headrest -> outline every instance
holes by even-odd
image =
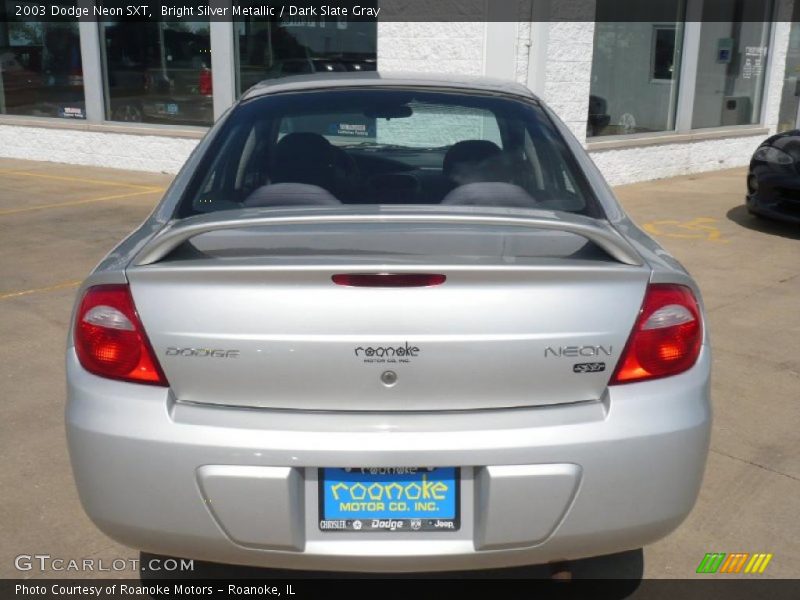
[[[342,203],[329,192],[320,186],[298,183],[277,183],[259,187],[248,196],[243,203],[243,207],[297,206],[334,206]]]
[[[305,183],[323,186],[328,183],[331,175],[334,156],[333,146],[321,135],[310,132],[295,132],[285,136],[276,144],[273,160],[273,167],[271,171],[271,180],[276,183],[283,182]]]
[[[523,208],[537,208],[537,202],[521,187],[513,184],[498,182],[479,182],[462,185],[456,188],[446,195],[440,204],[447,205],[480,206]]]
[[[442,170],[443,175],[454,180],[458,179],[462,174],[466,175],[472,169],[493,158],[501,156],[502,150],[493,142],[486,140],[467,140],[455,143],[445,154]]]

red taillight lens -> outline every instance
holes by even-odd
[[[167,381],[153,353],[137,313],[127,285],[100,285],[88,289],[81,302],[76,317],[74,336],[76,352],[81,365],[88,371],[104,377],[154,385],[167,386]]]
[[[352,273],[348,274],[337,274],[332,276],[332,281],[338,285],[354,287],[426,287],[439,285],[445,282],[446,276],[442,274],[410,273]]]
[[[671,376],[687,370],[694,365],[699,355],[702,338],[702,323],[696,299],[690,289],[684,286],[665,284],[653,284],[648,287],[641,311],[610,384],[620,384]]]

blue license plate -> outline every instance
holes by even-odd
[[[459,471],[455,467],[421,468],[330,468],[320,469],[320,530],[325,531],[454,531],[459,529]]]

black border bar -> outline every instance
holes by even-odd
[[[798,580],[739,579],[649,580],[602,579],[561,581],[546,579],[488,579],[475,572],[456,578],[452,576],[425,578],[391,576],[383,578],[338,577],[318,578],[276,578],[257,580],[212,579],[150,580],[88,580],[84,579],[0,580],[0,597],[4,600],[31,598],[42,600],[85,600],[92,597],[107,600],[163,600],[201,598],[212,600],[230,599],[275,598],[294,600],[311,600],[336,598],[382,600],[416,600],[466,597],[509,599],[553,598],[602,600],[628,598],[654,600],[748,600],[752,599],[793,600],[797,599]]]
[[[375,22],[530,22],[534,21],[575,22],[678,22],[686,20],[687,0],[324,0],[45,0],[9,0],[0,4],[0,21],[41,21],[48,22],[91,21],[118,21],[147,22],[157,19],[200,22],[217,21],[239,21],[254,18],[285,22],[324,21]],[[704,0],[700,21],[708,22],[762,22],[768,20],[791,20],[791,15],[773,13],[773,0]]]

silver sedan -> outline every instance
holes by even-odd
[[[711,359],[700,294],[689,273],[627,218],[591,160],[563,123],[526,88],[506,82],[375,74],[292,77],[254,87],[208,132],[152,215],[101,262],[79,290],[66,352],[68,393],[66,423],[73,470],[83,506],[96,525],[113,539],[146,552],[226,563],[302,569],[401,572],[503,567],[586,557],[641,547],[667,535],[684,520],[696,500],[707,456],[711,418],[709,384]]]

